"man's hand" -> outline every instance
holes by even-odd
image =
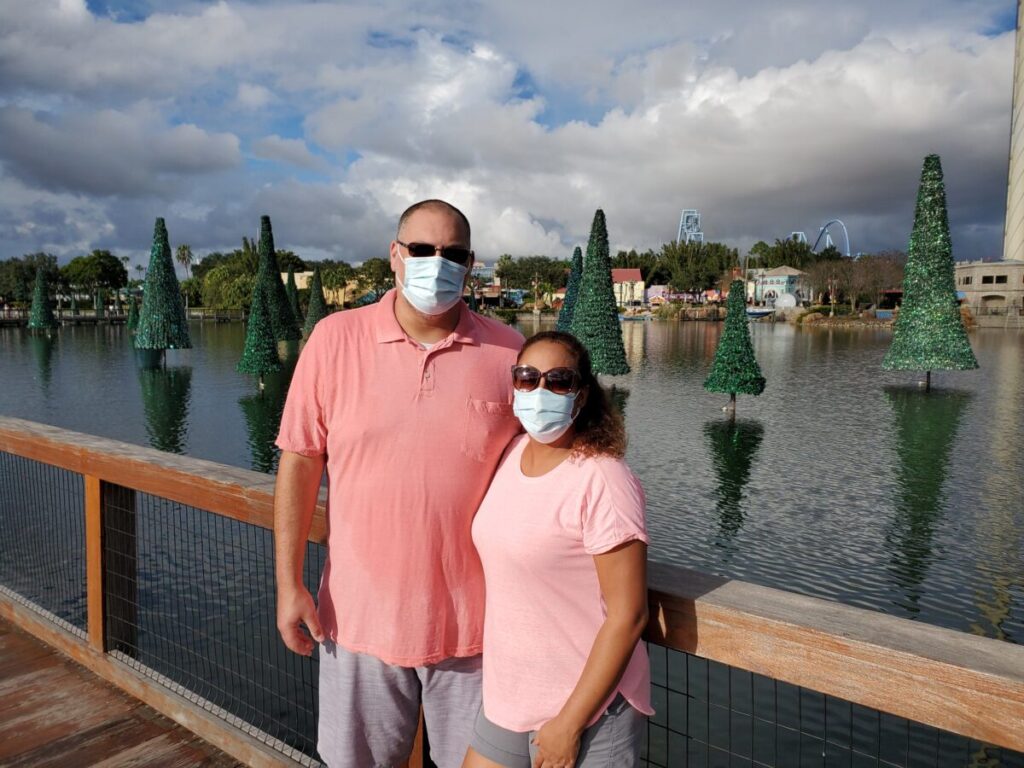
[[[277,603],[277,627],[284,643],[291,651],[304,656],[311,656],[313,649],[313,641],[300,627],[303,623],[317,643],[322,643],[325,639],[318,620],[315,603],[309,591],[303,587],[295,587],[286,589],[279,589]]]
[[[579,729],[564,722],[557,716],[539,729],[533,742],[539,749],[533,764],[533,768],[573,768],[579,751],[581,733]]]

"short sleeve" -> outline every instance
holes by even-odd
[[[325,337],[315,328],[301,353],[289,388],[276,443],[281,450],[309,456],[325,455],[327,447],[327,432],[322,393],[323,371],[322,345]]]
[[[582,533],[584,548],[589,555],[601,554],[631,540],[648,541],[646,526],[646,500],[641,484],[623,460],[607,459],[595,459],[594,472],[583,512]]]

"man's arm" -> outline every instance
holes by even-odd
[[[324,638],[317,616],[315,603],[303,580],[304,556],[325,464],[325,455],[310,457],[283,450],[280,459],[275,489],[274,520],[277,596],[277,627],[286,646],[295,653],[307,656],[312,655],[313,643],[300,627],[303,623],[317,642],[322,642]]]

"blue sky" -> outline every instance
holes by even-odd
[[[5,0],[0,51],[0,259],[45,249],[65,260],[96,246],[144,259],[154,217],[166,217],[173,243],[189,242],[197,253],[235,247],[269,213],[281,245],[313,258],[361,259],[384,253],[398,213],[417,199],[441,195],[463,208],[473,221],[477,249],[487,261],[502,253],[566,256],[585,236],[595,207],[604,207],[614,247],[654,248],[673,237],[681,208],[700,208],[707,237],[742,248],[842,217],[856,251],[906,247],[921,159],[932,151],[943,155],[956,255],[960,258],[998,257],[1002,233],[1015,17],[1013,0],[866,0],[855,4],[814,0],[680,2],[661,0],[603,6],[578,0],[364,2],[116,2],[93,0]]]

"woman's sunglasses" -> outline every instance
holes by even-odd
[[[398,244],[406,248],[412,257],[431,257],[437,254],[450,261],[465,266],[473,258],[473,251],[460,246],[452,246],[438,247],[432,244],[416,242],[406,243],[395,240]]]
[[[513,386],[516,390],[528,392],[536,389],[543,379],[545,383],[545,388],[554,394],[565,395],[572,393],[579,387],[580,373],[575,369],[567,367],[558,367],[542,372],[533,366],[525,365],[517,365],[512,367],[512,378]]]

